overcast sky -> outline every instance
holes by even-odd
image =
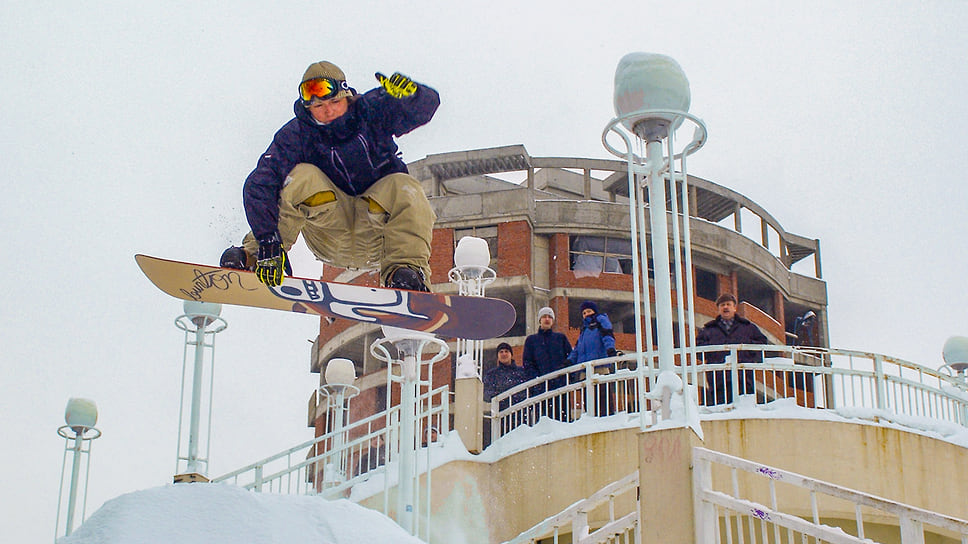
[[[374,86],[372,73],[400,71],[439,90],[443,102],[432,123],[399,140],[407,162],[438,153],[521,143],[532,155],[611,158],[601,144],[601,132],[611,119],[613,70],[624,53],[653,51],[675,57],[691,81],[692,108],[709,128],[709,143],[689,161],[690,173],[732,188],[765,207],[789,232],[821,240],[824,279],[828,282],[830,335],[834,347],[875,351],[937,368],[943,343],[950,335],[968,335],[964,214],[967,205],[968,137],[967,2],[950,0],[783,3],[749,0],[742,2],[606,2],[606,8],[563,9],[561,2],[287,2],[283,9],[270,2],[180,2],[8,3],[0,20],[0,177],[4,291],[0,327],[2,467],[0,523],[11,542],[43,541],[53,536],[63,443],[56,433],[68,398],[82,395],[98,402],[102,435],[94,444],[88,512],[120,493],[168,483],[174,470],[183,338],[173,323],[183,306],[154,288],[134,265],[135,252],[209,263],[247,230],[241,210],[241,183],[280,126],[291,118],[296,86],[307,64],[323,59],[337,63],[361,92]],[[210,474],[221,474],[310,438],[305,405],[319,377],[309,372],[309,344],[319,325],[306,316],[228,307],[222,313],[230,326],[217,336],[215,417]],[[304,252],[293,256],[297,275],[318,275],[320,267]]]

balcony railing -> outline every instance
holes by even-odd
[[[697,398],[699,415],[736,409],[738,401],[763,403],[783,399],[804,409],[834,411],[846,417],[878,418],[948,434],[962,432],[968,425],[968,388],[962,380],[916,364],[883,355],[853,351],[772,345],[727,345],[678,350],[673,383],[683,386],[690,398]],[[214,482],[228,482],[251,490],[293,494],[319,494],[329,498],[369,496],[382,491],[386,513],[400,448],[400,408],[396,406],[217,478]],[[517,386],[494,397],[489,404],[492,441],[520,426],[533,424],[543,417],[565,421],[618,414],[636,414],[641,428],[654,426],[671,401],[661,395],[672,373],[660,372],[654,352],[596,360],[566,368]],[[580,535],[580,543],[631,541],[639,529],[638,510],[627,497],[616,502],[614,498],[638,486],[625,478],[525,532],[514,542],[528,542],[567,532]],[[819,522],[786,514],[771,503],[716,492],[704,486],[703,508],[714,509],[716,518],[737,520],[725,534],[761,535],[749,542],[779,542],[775,534],[813,535],[831,542],[861,542],[865,536],[841,534]],[[936,526],[968,544],[959,521],[909,507],[900,507],[898,526],[909,542],[917,542],[924,525]],[[446,385],[419,397],[420,430],[437,429],[442,436],[449,432],[451,393]],[[709,461],[730,467],[734,470],[746,470],[745,461],[710,453]],[[876,498],[851,496],[858,511],[880,507]],[[431,447],[421,450],[416,473],[425,473],[431,466]],[[820,489],[828,483],[804,483],[808,489]],[[760,513],[772,517],[765,526],[763,517],[753,519]],[[725,362],[702,364],[706,360],[721,360],[725,351]],[[592,524],[587,514],[597,508]]]
[[[239,469],[213,479],[212,482],[226,482],[251,490],[290,494],[320,494],[332,498],[342,497],[354,486],[386,472],[386,465],[397,461],[400,440],[399,429],[400,405],[352,423],[339,430],[332,431]],[[419,407],[418,416],[423,437],[432,428],[442,436],[449,432],[449,416],[450,398],[448,386],[442,386],[418,397]],[[389,485],[388,478],[383,478],[384,487]]]
[[[836,411],[846,416],[887,418],[899,423],[919,424],[929,420],[934,426],[939,423],[968,428],[968,388],[963,381],[914,363],[879,354],[845,350],[769,345],[728,345],[693,348],[678,354],[675,370],[686,386],[695,391],[702,413],[729,410],[739,394],[755,395],[758,403],[787,398],[804,408]],[[655,351],[641,356],[642,368],[638,370],[639,358],[635,354],[592,361],[565,368],[514,387],[492,398],[490,410],[491,438],[495,440],[522,424],[532,424],[543,416],[563,421],[573,421],[583,415],[602,416],[620,413],[653,412],[658,405],[656,382],[660,374]],[[727,352],[724,364],[701,364],[721,352]],[[652,418],[644,418],[643,427],[650,427],[656,420],[654,413]],[[683,359],[699,364],[678,365]],[[760,362],[738,362],[741,358]]]

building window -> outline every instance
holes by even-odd
[[[618,238],[579,235],[570,237],[570,267],[575,273],[576,277],[595,276],[606,273],[630,274],[632,269],[631,250],[630,240]]]
[[[695,272],[696,295],[702,298],[715,301],[718,296],[718,289],[717,274],[700,268],[696,267]]]

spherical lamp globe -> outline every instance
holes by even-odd
[[[625,55],[620,61],[615,71],[614,96],[614,105],[616,113],[621,117],[642,110],[667,110],[688,112],[691,99],[688,80],[678,63],[669,56],[653,53],[636,52]],[[677,128],[682,121],[682,116],[649,114],[624,120],[625,127],[646,141],[659,141],[668,136],[669,130]]]
[[[71,398],[68,402],[65,411],[65,420],[67,424],[75,432],[81,434],[88,429],[92,428],[96,425],[97,419],[97,408],[96,404],[93,400],[81,398]]]
[[[332,385],[352,385],[356,378],[356,371],[355,364],[351,360],[344,358],[333,358],[327,364],[324,376],[326,383]]]

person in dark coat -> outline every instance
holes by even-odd
[[[549,307],[543,307],[538,312],[538,331],[526,338],[522,357],[524,366],[532,378],[540,377],[569,366],[567,360],[572,348],[566,336],[553,330],[555,319],[554,311]],[[549,381],[548,389],[560,388],[565,382],[564,375]]]
[[[497,365],[484,372],[483,377],[484,390],[483,395],[485,401],[489,401],[495,396],[530,379],[530,375],[523,367],[515,363],[511,346],[505,342],[498,344],[497,353]],[[522,391],[512,396],[512,402],[516,403],[526,399],[526,392]],[[507,404],[502,403],[501,409],[506,408]]]
[[[767,339],[757,326],[746,319],[736,315],[737,305],[736,299],[732,294],[726,293],[719,296],[716,302],[719,316],[705,324],[698,334],[696,342],[697,346],[736,344],[767,344]],[[730,371],[707,371],[706,405],[732,403],[732,380]],[[753,371],[741,371],[742,380],[738,385],[739,394],[755,394],[755,383]],[[738,351],[738,363],[751,363],[762,362],[762,352]],[[705,352],[704,364],[724,364],[728,351]]]
[[[243,204],[251,232],[244,237],[242,247],[231,247],[223,253],[220,266],[255,270],[260,281],[276,287],[290,271],[287,253],[300,234],[313,254],[323,262],[341,267],[365,269],[379,268],[381,284],[392,288],[428,290],[430,246],[435,215],[418,180],[409,175],[394,139],[430,121],[440,103],[438,92],[396,72],[389,78],[376,73],[380,86],[361,95],[348,85],[343,71],[332,63],[324,61],[311,64],[303,75],[294,107],[295,117],[280,129],[243,186]]]
[[[572,350],[569,340],[563,333],[555,332],[553,328],[555,323],[555,313],[551,307],[542,307],[538,312],[538,331],[526,338],[522,357],[524,366],[531,378],[537,378],[569,366],[568,357]],[[543,415],[550,415],[556,419],[562,420],[566,418],[567,401],[558,397],[553,398],[541,404],[539,413]],[[544,384],[532,388],[532,395],[537,395],[560,388],[566,384],[566,377],[562,375],[549,380]]]

